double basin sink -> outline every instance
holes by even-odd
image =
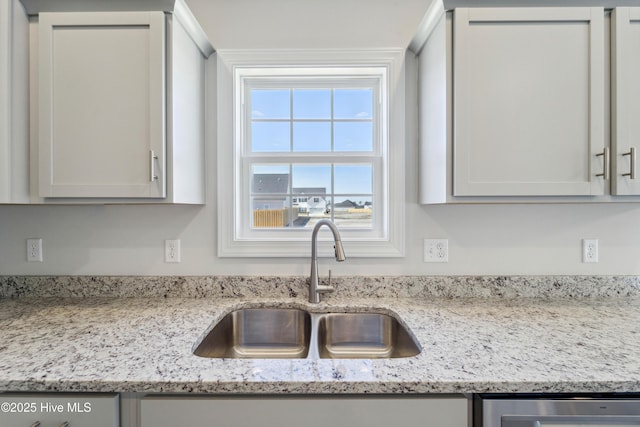
[[[413,336],[397,318],[389,314],[366,312],[334,313],[313,313],[306,310],[294,308],[245,308],[230,312],[220,320],[206,336],[195,346],[194,355],[211,358],[317,358],[340,359],[369,359],[411,357],[420,353],[420,347]]]

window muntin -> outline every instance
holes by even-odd
[[[310,228],[321,218],[331,219],[340,228],[365,229],[372,229],[374,225],[373,202],[373,167],[368,164],[297,164],[275,165],[253,164],[251,173],[252,229],[273,228]],[[265,221],[264,217],[281,218],[271,222]]]
[[[248,112],[245,120],[250,123],[246,140],[249,153],[320,152],[374,152],[378,136],[374,131],[374,126],[381,118],[375,103],[376,96],[379,89],[379,81],[369,79],[355,80],[344,88],[334,87],[341,82],[325,81],[325,87],[306,88],[300,83],[287,88],[279,88],[261,87],[260,83],[266,83],[263,79],[256,81],[248,81],[244,99]],[[274,81],[266,81],[272,85]],[[288,84],[283,80],[282,85]]]
[[[384,159],[382,155],[383,120],[380,105],[382,76],[348,76],[307,78],[254,76],[243,80],[244,130],[242,163],[250,188],[246,213],[247,233],[259,233],[268,230],[291,231],[309,229],[321,218],[331,219],[343,230],[348,229],[380,234],[384,230],[385,212],[383,208],[384,190]]]

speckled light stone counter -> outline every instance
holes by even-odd
[[[0,299],[0,390],[33,391],[264,393],[445,393],[480,392],[640,392],[640,303],[636,279],[575,279],[571,292],[539,298],[523,297],[514,291],[515,298],[468,296],[457,298],[430,295],[423,290],[413,295],[416,285],[398,287],[395,292],[385,292],[362,299],[343,289],[316,306],[307,303],[305,288],[290,283],[270,289],[276,294],[261,298],[256,292],[268,293],[257,278],[241,288],[244,296],[226,297],[211,295],[201,298],[157,297],[134,298],[95,296],[79,298],[25,297]],[[213,324],[234,308],[262,306],[292,306],[320,312],[375,310],[394,313],[408,326],[422,347],[420,355],[411,358],[378,360],[283,359],[205,359],[192,355],[193,346]],[[612,295],[589,294],[585,282],[608,287]],[[512,289],[495,283],[506,283],[513,279],[495,278],[489,288]],[[575,292],[588,298],[566,298]],[[10,283],[14,278],[3,278],[0,283]],[[554,286],[537,286],[549,292]]]

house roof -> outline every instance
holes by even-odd
[[[326,188],[324,187],[296,187],[298,188],[293,188],[293,193],[299,195],[325,195],[326,193]]]
[[[351,208],[360,206],[356,203],[348,199],[346,200],[335,204],[335,207],[340,208]]]
[[[285,194],[288,192],[289,178],[289,174],[253,174],[253,192],[261,194]]]

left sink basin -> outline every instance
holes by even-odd
[[[311,331],[311,316],[306,311],[295,309],[255,308],[248,308],[234,311],[226,315],[203,339],[193,352],[198,356],[212,358],[306,358],[308,354]]]

